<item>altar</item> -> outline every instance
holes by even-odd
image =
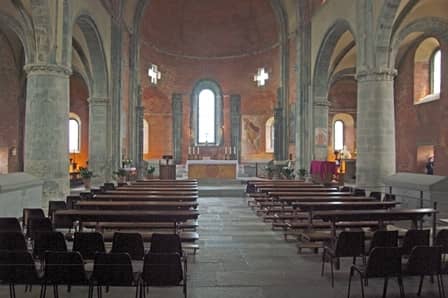
[[[186,164],[186,168],[188,173],[188,178],[197,179],[236,179],[238,171],[238,160],[187,160]]]

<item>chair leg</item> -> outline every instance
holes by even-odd
[[[10,296],[11,298],[15,298],[16,297],[15,292],[15,285],[12,283],[10,283],[9,286],[10,292]]]
[[[360,279],[361,288],[361,292],[362,298],[365,298],[364,289],[364,282],[362,276]]]
[[[350,268],[349,278],[348,285],[347,298],[351,298],[350,297],[351,281],[353,276],[353,268]],[[362,280],[362,277],[361,278]]]
[[[325,275],[324,274],[325,261],[326,257],[326,249],[324,248],[322,255],[322,261],[321,272],[321,276]]]
[[[420,296],[421,295],[421,291],[423,282],[424,276],[421,276],[420,279],[419,286],[417,294],[417,296]]]
[[[388,277],[386,276],[384,279],[383,294],[383,298],[385,298],[387,294],[388,281]]]
[[[58,293],[58,286],[57,285],[53,285],[53,289],[54,295],[55,298],[59,298]]]
[[[102,290],[100,285],[98,285],[97,288],[97,296],[98,298],[102,298]]]
[[[46,291],[47,287],[45,281],[42,286],[41,291],[42,297],[40,298],[45,298],[46,296]]]
[[[334,268],[333,259],[331,256],[330,260],[331,276],[331,280],[332,288],[334,288]]]
[[[445,292],[443,280],[443,275],[441,274],[439,274],[440,278],[440,282],[443,296],[444,298],[446,297]]]
[[[405,298],[405,294],[404,290],[403,281],[401,276],[399,276],[398,279],[399,288],[400,292],[400,298]]]

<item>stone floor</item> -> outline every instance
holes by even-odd
[[[248,206],[244,197],[201,197],[200,202],[200,249],[196,256],[189,257],[188,298],[217,298],[221,297],[232,298],[279,298],[346,297],[349,263],[342,261],[342,271],[336,271],[335,289],[331,289],[329,274],[320,277],[320,257],[310,252],[298,255],[294,243],[284,241],[280,232],[272,231],[269,223],[263,223]],[[160,298],[183,297],[180,288],[157,289],[151,288],[149,297]],[[370,280],[366,292],[366,297],[380,297],[382,292],[382,280]],[[103,293],[104,297],[119,298],[135,297],[133,289],[115,288],[108,294]],[[60,297],[69,297],[74,298],[87,297],[87,290],[83,288],[74,288],[70,294],[60,287]],[[417,279],[405,279],[405,290],[408,297],[416,297]],[[437,297],[437,287],[428,281],[424,285],[422,297]],[[395,280],[390,280],[388,297],[398,297],[398,288]],[[39,293],[37,286],[31,294],[24,294],[22,287],[17,287],[17,297],[38,297]],[[351,297],[361,297],[358,278],[355,278]],[[0,298],[8,297],[8,288],[3,286],[0,289]],[[54,297],[50,291],[46,297]]]

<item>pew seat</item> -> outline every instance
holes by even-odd
[[[93,229],[97,229],[101,231],[106,230],[111,230],[132,229],[136,230],[147,229],[175,229],[174,223],[170,222],[84,222],[82,227]],[[198,226],[198,222],[195,220],[191,221],[184,222],[176,224],[179,230],[195,230]]]

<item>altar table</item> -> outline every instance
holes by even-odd
[[[236,179],[238,170],[238,160],[187,160],[186,165],[187,170],[188,174],[188,178],[203,179]]]

